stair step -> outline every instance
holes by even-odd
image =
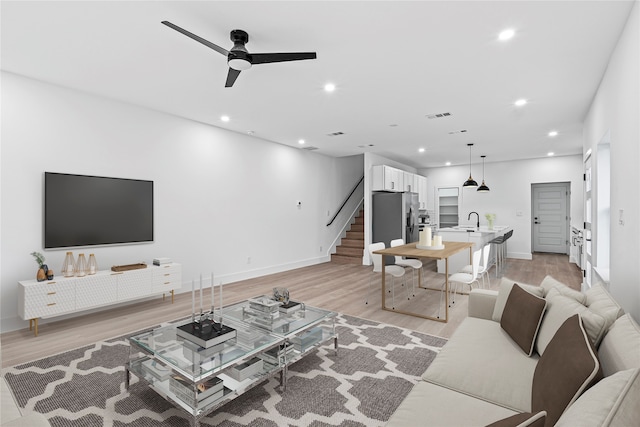
[[[362,239],[355,239],[343,238],[341,241],[341,246],[351,247],[355,247],[359,248],[364,249],[364,240]]]
[[[354,224],[364,225],[364,216],[359,216],[355,218],[355,220]]]
[[[331,256],[331,262],[338,264],[346,264],[361,265],[362,263],[362,258],[360,257],[353,257],[341,255],[333,254]]]
[[[364,232],[362,231],[347,231],[346,234],[346,238],[350,239],[363,240],[364,240]]]
[[[364,232],[364,224],[360,224],[354,223],[356,224],[352,224],[350,228],[350,231],[355,231]]]
[[[363,252],[363,248],[349,247],[341,245],[336,248],[336,254],[339,255],[345,255],[357,257],[362,258]]]

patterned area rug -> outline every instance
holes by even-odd
[[[321,348],[290,366],[286,392],[280,392],[278,376],[265,381],[201,420],[202,426],[344,426],[380,426],[385,423],[431,362],[446,340],[413,331],[345,315],[338,315],[336,322],[339,339],[339,353],[335,356],[332,343]],[[128,393],[124,386],[124,365],[129,355],[129,347],[125,336],[3,370],[3,374],[20,407],[45,414],[52,426],[190,426],[186,414],[165,400],[132,375],[132,384]]]

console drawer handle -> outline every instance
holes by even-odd
[[[55,295],[56,294],[55,290],[54,292],[48,292],[47,295]]]
[[[55,303],[51,303],[47,304],[47,306],[52,306],[57,304]]]

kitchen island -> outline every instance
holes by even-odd
[[[509,226],[494,226],[492,230],[485,226],[478,227],[468,226],[457,226],[455,227],[439,229],[436,234],[442,236],[442,240],[446,241],[463,242],[469,242],[473,243],[472,251],[475,251],[482,248],[492,240],[507,233],[512,228]],[[455,254],[449,260],[449,265],[448,269],[451,274],[457,272],[465,266],[469,264],[469,257],[462,254]],[[446,269],[443,261],[439,260],[437,263],[438,273],[444,274]],[[495,248],[492,246],[489,261],[495,259]]]

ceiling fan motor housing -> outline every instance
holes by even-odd
[[[248,33],[242,30],[231,30],[230,39],[234,44],[233,48],[229,51],[228,58],[228,63],[229,67],[235,70],[241,71],[250,69],[252,65],[252,59],[245,47],[245,43],[247,43],[249,39]]]

